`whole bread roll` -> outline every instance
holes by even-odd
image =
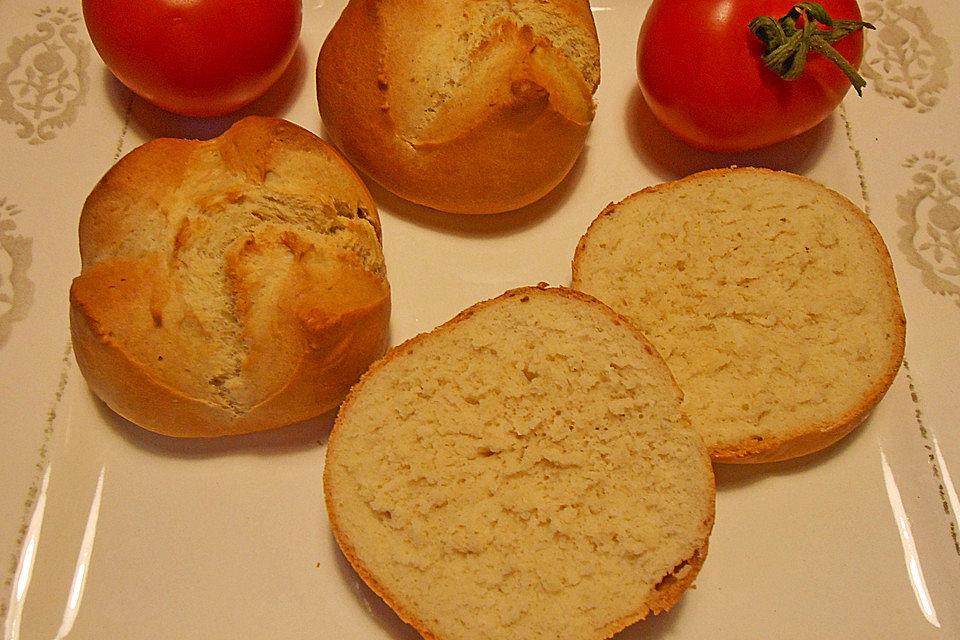
[[[220,137],[207,141],[156,139],[132,151],[106,173],[85,202],[78,225],[82,270],[70,289],[70,318],[75,357],[92,390],[116,412],[146,429],[173,436],[216,436],[270,429],[309,418],[336,407],[359,376],[385,350],[390,304],[377,210],[365,186],[347,162],[319,137],[287,121],[251,116],[238,122]]]
[[[589,640],[606,638],[650,613],[668,610],[691,585],[705,559],[714,519],[714,474],[703,442],[680,411],[681,393],[660,356],[630,323],[588,295],[544,286],[520,288],[471,307],[438,328],[393,348],[366,373],[344,402],[328,442],[323,480],[327,507],[335,538],[362,579],[424,637],[439,640],[554,638]]]
[[[643,190],[604,209],[579,242],[573,261],[573,287],[595,296],[635,322],[664,357],[684,392],[684,409],[709,446],[714,459],[723,462],[771,462],[801,456],[830,446],[861,423],[890,386],[902,362],[905,339],[905,319],[888,250],[868,216],[845,197],[811,180],[793,174],[753,168],[711,170]]]
[[[340,149],[360,169],[391,192],[411,201],[447,212],[481,214],[513,210],[541,198],[564,178],[581,152],[594,112],[593,96],[600,78],[599,44],[588,0],[350,0],[322,46],[316,67],[319,109],[325,128]]]

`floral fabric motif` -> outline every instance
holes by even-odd
[[[952,297],[955,303],[960,307],[960,206],[960,188],[952,159],[928,151],[922,157],[912,156],[903,165],[915,170],[912,179],[916,186],[897,198],[897,211],[904,224],[899,231],[899,246],[911,264],[921,270],[923,284],[935,293]]]
[[[902,0],[886,0],[863,3],[863,18],[876,26],[876,32],[866,32],[865,52],[860,71],[876,91],[890,98],[899,100],[903,105],[922,113],[930,110],[939,103],[939,94],[947,87],[948,77],[946,70],[951,64],[950,50],[947,41],[933,33],[933,25],[922,7],[905,6]]]
[[[37,12],[38,21],[34,32],[14,39],[6,48],[7,61],[0,63],[0,120],[16,125],[17,135],[33,144],[40,144],[55,137],[56,130],[74,122],[79,106],[84,102],[87,86],[86,70],[89,60],[89,44],[78,38],[78,14],[62,7],[56,11],[45,9]]]
[[[26,275],[32,261],[32,239],[16,234],[16,222],[15,217],[20,211],[16,206],[7,204],[5,198],[0,198],[0,349],[6,344],[15,323],[25,318],[33,300],[34,286]]]

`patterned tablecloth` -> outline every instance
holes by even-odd
[[[635,85],[633,54],[647,0],[598,0],[592,4],[601,39],[603,76],[587,148],[567,180],[544,200],[517,212],[479,219],[447,216],[408,204],[371,185],[382,211],[386,255],[393,291],[392,342],[432,328],[474,302],[526,283],[569,284],[569,259],[582,232],[604,205],[647,186],[715,166],[755,164],[799,172],[843,193],[867,210],[890,247],[909,323],[905,362],[891,390],[867,423],[836,447],[796,461],[755,467],[717,467],[717,521],[707,562],[695,589],[672,611],[624,630],[620,638],[923,638],[960,637],[960,363],[960,79],[960,5],[929,0],[870,0],[861,6],[876,30],[866,34],[864,97],[851,94],[829,121],[795,140],[747,155],[712,155],[679,145],[652,120]],[[5,638],[230,638],[243,636],[416,638],[356,577],[332,541],[320,494],[320,472],[331,416],[270,433],[212,441],[170,441],[125,423],[93,399],[73,361],[68,332],[67,291],[79,268],[76,228],[80,207],[95,182],[123,153],[156,136],[211,138],[246,113],[277,115],[323,134],[315,103],[313,68],[319,47],[343,5],[335,0],[305,1],[300,49],[284,77],[267,95],[234,116],[201,120],[171,116],[134,97],[105,70],[84,29],[79,0],[0,0],[0,448],[0,613]]]

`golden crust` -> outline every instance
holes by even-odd
[[[509,211],[536,201],[554,188],[566,176],[582,150],[593,112],[592,88],[569,63],[547,62],[529,28],[503,27],[497,35],[501,50],[510,48],[512,53],[500,62],[498,77],[471,83],[457,105],[438,115],[430,129],[415,135],[405,131],[399,121],[409,120],[416,107],[394,93],[392,86],[406,81],[385,57],[384,41],[393,34],[405,32],[424,10],[413,3],[407,8],[410,24],[388,24],[378,0],[351,0],[322,46],[317,63],[318,105],[325,129],[345,155],[365,173],[399,197],[449,213],[483,214]],[[577,3],[560,2],[568,19],[578,21],[578,27],[596,34],[591,14]],[[556,75],[568,76],[558,83]]]
[[[317,416],[337,406],[353,382],[385,350],[391,298],[382,263],[376,207],[357,175],[333,149],[302,128],[274,118],[246,118],[212,142],[159,139],[134,150],[109,170],[87,199],[80,219],[80,245],[83,267],[70,289],[71,332],[77,361],[93,392],[116,412],[144,428],[167,435],[189,437],[228,435],[270,429]],[[349,230],[343,247],[338,236],[321,228],[327,218]],[[374,257],[366,265],[349,244],[354,242]],[[305,203],[325,202],[318,210]]]

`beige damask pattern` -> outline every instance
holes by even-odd
[[[34,287],[27,274],[32,261],[32,239],[17,234],[16,216],[20,213],[19,208],[6,202],[6,198],[0,198],[0,349],[6,344],[15,323],[24,319],[33,301]]]
[[[0,119],[14,125],[18,136],[33,144],[40,144],[55,137],[56,130],[73,123],[79,108],[84,101],[88,86],[87,68],[90,56],[90,45],[79,37],[79,14],[65,8],[54,10],[46,8],[36,12],[37,23],[34,32],[13,39],[6,49],[7,60],[0,63]]]
[[[924,285],[935,293],[951,297],[956,304],[960,307],[960,206],[960,184],[951,158],[928,151],[921,156],[910,156],[903,165],[914,171],[912,179],[915,186],[902,195],[897,195],[897,212],[904,224],[898,232],[899,247],[912,265],[920,269]]]
[[[928,111],[939,103],[939,94],[947,88],[948,78],[947,69],[951,63],[950,49],[946,40],[934,34],[934,26],[922,7],[905,5],[903,0],[883,0],[862,3],[864,19],[876,26],[876,32],[867,32],[865,52],[860,71],[870,82],[873,89],[890,98],[898,100],[905,106],[921,113]]]

